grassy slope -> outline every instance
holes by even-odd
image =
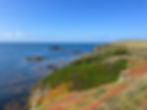
[[[41,96],[39,99],[39,101],[36,105],[42,108],[46,108],[46,106],[48,106],[51,99],[56,100],[56,96],[61,95],[61,92],[64,93],[64,91],[68,91],[68,93],[72,93],[72,92],[81,90],[84,92],[105,84],[116,81],[119,77],[121,72],[130,66],[134,65],[135,63],[131,61],[130,65],[129,66],[128,60],[135,58],[135,61],[143,57],[146,57],[146,53],[142,54],[142,50],[146,49],[146,47],[147,43],[137,42],[137,46],[136,46],[136,42],[131,43],[127,42],[118,42],[120,43],[115,43],[97,47],[93,53],[86,56],[73,62],[69,65],[61,69],[54,72],[39,83],[38,88],[48,88],[49,86],[50,90],[51,90],[49,94],[45,95],[45,99]],[[51,98],[50,96],[53,92],[53,97]],[[132,47],[134,48],[132,51]],[[82,94],[79,96],[82,96],[83,92]],[[91,95],[88,95],[91,97],[92,93]],[[135,44],[136,47],[134,47]],[[64,87],[61,86],[64,85]],[[89,90],[84,90],[87,89]],[[41,106],[38,105],[43,105]],[[43,109],[38,109],[41,110]]]
[[[119,47],[115,49],[116,48],[105,47],[107,48],[106,52],[102,52],[95,55],[90,55],[75,61],[76,62],[73,62],[69,65],[61,69],[54,72],[43,80],[42,83],[42,85],[50,86],[51,88],[55,88],[62,84],[66,84],[65,83],[70,85],[69,90],[80,90],[87,89],[107,83],[111,82],[117,79],[119,75],[120,71],[126,68],[126,60],[121,58],[114,62],[105,62],[106,59],[109,59],[116,56],[120,56],[129,54],[128,50],[125,48]]]
[[[140,74],[137,78],[132,76],[127,78],[131,78],[131,80],[126,80],[126,78],[122,80],[120,76],[120,79],[116,82],[112,83],[108,85],[100,86],[102,87],[87,90],[78,92],[72,92],[69,94],[53,101],[49,101],[47,105],[44,110],[60,110],[58,109],[67,110],[110,110],[146,110],[147,106],[146,107],[147,101],[147,96],[146,98],[147,92],[147,74]]]

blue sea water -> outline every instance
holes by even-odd
[[[20,94],[25,91],[29,91],[28,87],[29,88],[30,88],[38,81],[45,76],[48,75],[50,70],[47,67],[52,64],[60,67],[64,65],[69,63],[72,60],[81,56],[86,53],[91,52],[96,45],[97,44],[75,43],[70,44],[64,43],[16,43],[1,43],[0,46],[0,109],[2,105],[2,103],[6,98],[6,102],[10,97],[14,99],[16,98],[14,97],[18,95],[16,94]],[[42,60],[44,61],[28,61],[27,59],[28,57],[32,57],[35,56],[40,56],[46,59]],[[56,50],[50,49],[55,45],[56,45],[60,47],[62,49]],[[80,53],[78,54],[74,54],[74,51],[79,51]]]

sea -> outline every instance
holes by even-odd
[[[34,85],[46,76],[52,73],[52,70],[53,72],[55,68],[60,68],[64,66],[69,64],[72,61],[83,56],[83,55],[92,51],[97,44],[95,43],[0,43],[0,110],[23,110],[26,105],[31,90]],[[40,60],[36,59],[38,58],[42,58]]]

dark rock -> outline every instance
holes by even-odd
[[[50,47],[50,49],[55,51],[62,50],[64,49],[62,48],[61,47],[57,45],[54,45]]]
[[[38,56],[34,56],[32,57],[28,57],[27,60],[30,61],[40,61],[44,60],[44,57]]]
[[[57,70],[59,68],[55,65],[48,65],[47,68],[51,70]]]
[[[74,53],[73,54],[77,55],[82,53],[80,52],[82,51],[76,50],[72,52]]]

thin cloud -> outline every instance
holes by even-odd
[[[4,33],[0,33],[0,40],[18,40],[23,39],[25,35],[23,34],[25,33],[19,32],[6,32]]]

